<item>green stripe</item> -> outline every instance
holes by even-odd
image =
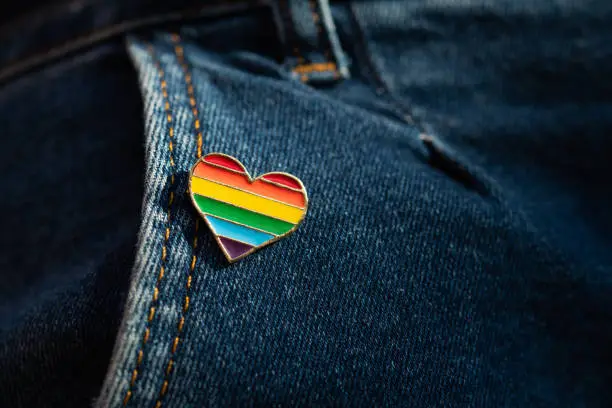
[[[202,212],[206,213],[255,228],[278,235],[284,234],[295,226],[290,223],[247,210],[230,205],[210,198],[194,194],[194,198],[197,205]]]

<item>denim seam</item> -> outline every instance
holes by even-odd
[[[290,0],[279,0],[279,12],[282,19],[284,20],[288,27],[287,33],[288,31],[287,37],[291,36],[291,39],[287,38],[288,43],[293,42],[292,46],[292,50],[294,55],[298,61],[298,66],[305,64],[305,60],[300,51],[298,42],[295,39],[295,27],[294,29],[292,18],[290,14],[288,2]]]
[[[132,372],[129,385],[123,400],[123,407],[127,405],[133,394],[133,388],[136,382],[139,369],[144,357],[144,349],[150,337],[150,326],[155,316],[156,307],[159,296],[159,286],[164,277],[167,254],[167,249],[172,223],[171,211],[173,207],[174,197],[174,187],[176,175],[174,157],[173,152],[174,148],[173,144],[174,134],[173,119],[172,110],[167,90],[167,83],[165,79],[165,72],[156,56],[152,44],[147,45],[147,51],[154,63],[159,77],[160,86],[164,101],[164,108],[168,129],[169,140],[168,145],[170,165],[170,183],[168,187],[169,196],[167,206],[166,226],[163,238],[160,267],[158,275],[151,299],[144,332],[140,348],[137,354],[135,366]]]
[[[359,50],[363,57],[364,61],[367,65],[379,90],[383,92],[387,97],[389,102],[393,104],[393,111],[406,123],[416,127],[419,132],[419,141],[426,150],[430,159],[433,151],[451,161],[457,166],[471,175],[475,178],[484,190],[477,191],[483,196],[488,195],[498,202],[500,202],[503,195],[498,187],[496,181],[487,175],[485,171],[477,166],[471,166],[467,164],[465,159],[456,152],[451,153],[446,145],[438,138],[434,129],[428,130],[428,126],[424,121],[413,114],[413,109],[401,101],[390,88],[380,73],[376,65],[373,61],[368,50],[369,46],[367,36],[355,11],[352,3],[349,3],[348,10],[355,26],[358,36]]]
[[[428,133],[420,121],[415,120],[410,108],[406,106],[397,99],[373,62],[370,56],[367,39],[361,23],[354,10],[352,3],[348,2],[348,9],[350,16],[354,23],[358,36],[358,42],[361,46],[357,46],[363,56],[364,61],[367,65],[372,74],[374,80],[379,91],[382,91],[393,105],[396,112],[403,121],[418,128],[421,133],[426,134]]]
[[[318,6],[317,0],[308,0],[309,5],[311,12],[313,21],[317,30],[317,37],[318,45],[322,45],[323,30],[321,22],[321,18],[317,10]],[[328,61],[331,60],[331,52],[328,46],[324,52],[324,56]]]
[[[337,79],[340,77],[336,63],[332,61],[330,47],[328,46],[324,53],[327,63],[298,64],[293,70],[296,73],[300,74],[300,78],[303,83],[309,80],[308,74],[315,72],[334,72],[334,78]],[[322,42],[323,32],[323,28],[321,22],[321,18],[317,10],[318,6],[317,0],[306,0],[308,1],[313,21],[317,30],[317,38],[318,46],[320,46]]]
[[[165,368],[163,381],[155,404],[155,408],[160,408],[162,405],[162,401],[168,390],[170,378],[175,365],[174,357],[177,351],[185,325],[185,321],[190,304],[190,297],[192,281],[197,261],[198,233],[200,221],[196,216],[194,227],[194,236],[192,246],[192,255],[185,287],[185,295],[182,310],[177,324],[176,333],[173,339],[172,343],[170,356]],[[185,60],[184,51],[179,34],[173,34],[172,39],[175,55],[182,69],[184,76],[184,80],[194,121],[194,128],[197,139],[197,149],[196,154],[198,160],[202,155],[202,134],[197,103],[193,87],[192,76]]]

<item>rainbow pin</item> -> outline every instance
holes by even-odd
[[[283,172],[270,172],[253,179],[239,160],[221,153],[210,153],[201,158],[192,169],[189,184],[190,195],[194,205],[209,227],[228,261],[233,262],[243,258],[259,249],[279,240],[296,230],[306,214],[308,203],[306,191],[302,182],[294,176]]]

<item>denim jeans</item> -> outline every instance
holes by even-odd
[[[209,406],[609,406],[612,375],[612,235],[611,138],[612,4],[607,2],[470,0],[362,0],[330,2],[323,0],[282,0],[261,2],[207,3],[84,5],[61,21],[88,21],[79,12],[99,16],[81,27],[54,28],[52,36],[74,38],[82,27],[113,32],[84,44],[71,42],[41,62],[30,59],[1,71],[0,114],[5,134],[6,198],[1,208],[7,216],[3,256],[0,406],[192,407]],[[280,170],[300,177],[309,193],[308,214],[295,233],[233,264],[228,264],[209,229],[192,206],[188,191],[190,169],[203,154],[218,151],[238,158],[253,176]],[[3,56],[7,61],[31,46],[16,38]],[[34,45],[45,48],[54,38],[41,38]]]

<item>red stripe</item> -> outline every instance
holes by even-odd
[[[284,174],[274,173],[269,173],[262,176],[263,179],[283,185],[289,187],[300,190],[302,190],[302,187],[295,179]]]
[[[280,185],[272,184],[263,180],[256,179],[252,181],[248,180],[245,174],[240,174],[206,163],[199,162],[193,172],[193,176],[224,184],[238,189],[244,191],[250,192],[261,196],[274,199],[281,202],[297,206],[301,208],[305,208],[305,194],[301,191],[295,191]]]
[[[244,173],[245,171],[241,164],[236,160],[232,158],[223,155],[213,154],[206,155],[204,159],[207,162],[211,163],[233,170]]]

